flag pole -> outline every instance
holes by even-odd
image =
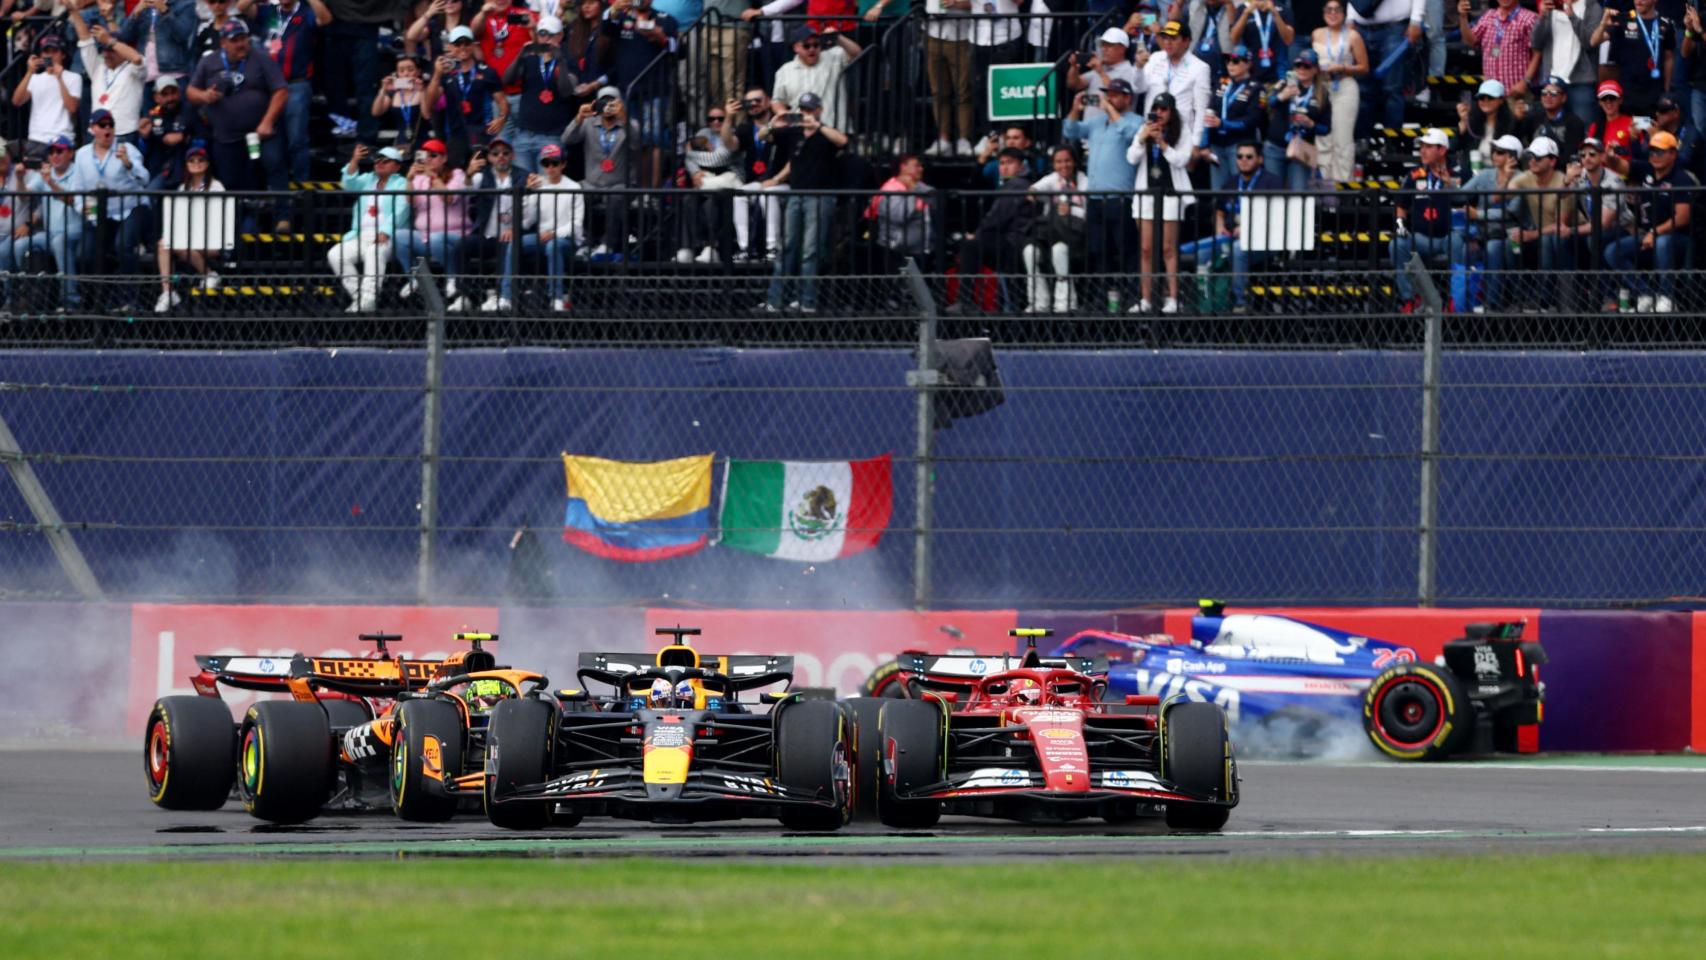
[[[934,363],[934,345],[937,329],[937,316],[934,298],[914,259],[908,258],[903,265],[902,272],[919,311],[917,368],[907,373],[907,382],[916,392],[915,502],[914,608],[922,612],[929,608],[932,588],[933,464],[934,426],[933,389],[939,380]]]

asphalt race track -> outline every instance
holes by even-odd
[[[0,858],[301,855],[457,855],[826,857],[1014,858],[1044,855],[1170,855],[1267,856],[1498,851],[1706,851],[1706,765],[1697,758],[1555,758],[1424,765],[1243,762],[1243,801],[1222,835],[1170,835],[1158,819],[1115,828],[1093,819],[1050,828],[972,819],[948,819],[929,832],[895,833],[863,821],[833,835],[792,834],[765,820],[674,827],[590,818],[577,827],[522,834],[498,830],[474,814],[443,825],[405,824],[385,812],[331,814],[303,827],[278,828],[251,819],[234,803],[212,813],[173,813],[154,808],[146,798],[140,751],[0,750]]]

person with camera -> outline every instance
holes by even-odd
[[[626,107],[615,86],[600,88],[593,103],[583,103],[560,140],[565,147],[583,146],[583,176],[580,183],[588,192],[593,209],[601,213],[603,220],[601,240],[588,254],[596,262],[625,260],[627,253],[627,195],[622,192],[630,186],[629,169],[630,147],[639,137],[638,127],[629,120]]]
[[[1666,131],[1676,137],[1678,144],[1676,163],[1680,168],[1687,170],[1699,179],[1706,175],[1706,151],[1703,146],[1701,133],[1691,124],[1685,121],[1681,105],[1675,98],[1668,94],[1659,99],[1655,107],[1651,132]],[[1634,152],[1636,159],[1647,159],[1647,144],[1640,143]]]
[[[138,124],[146,163],[154,175],[148,190],[176,189],[185,175],[184,155],[191,141],[200,140],[205,144],[207,132],[199,112],[189,107],[183,99],[180,81],[171,75],[163,75],[155,82],[154,105]]]
[[[1101,98],[1108,84],[1115,79],[1123,79],[1135,90],[1141,89],[1142,80],[1139,68],[1129,60],[1131,39],[1123,29],[1111,27],[1104,31],[1098,40],[1096,57],[1090,59],[1088,68],[1080,66],[1081,54],[1076,50],[1068,54],[1067,89],[1086,92],[1085,121],[1102,115]]]
[[[577,89],[577,96],[585,97],[593,95],[599,88],[609,84],[612,38],[603,31],[604,6],[602,0],[577,0],[575,16],[566,21],[566,32],[563,42],[564,56],[571,65],[573,71],[581,80],[581,87]],[[564,8],[568,6],[569,0],[564,0]]]
[[[1192,202],[1188,166],[1193,152],[1190,140],[1186,140],[1183,119],[1172,95],[1164,92],[1152,98],[1143,126],[1127,151],[1126,160],[1136,168],[1135,188],[1139,193],[1135,213],[1140,244],[1140,302],[1129,311],[1135,314],[1152,313],[1153,271],[1157,241],[1165,268],[1168,294],[1161,306],[1162,315],[1173,315],[1179,312],[1178,296],[1179,226],[1185,207]]]
[[[680,189],[695,192],[676,196],[674,205],[679,225],[678,234],[683,242],[676,255],[677,262],[711,264],[732,260],[734,238],[730,226],[734,193],[743,185],[737,154],[726,145],[721,135],[721,127],[728,123],[725,108],[717,107],[706,117],[710,126],[698,130],[686,145],[683,168],[677,172],[675,184]]]
[[[26,155],[38,160],[46,154],[49,144],[61,138],[75,140],[73,119],[78,113],[83,86],[82,75],[67,69],[66,48],[56,35],[47,34],[40,39],[37,53],[28,58],[26,70],[14,90],[11,101],[14,107],[30,106],[26,137]]]
[[[289,177],[293,182],[308,181],[311,146],[308,133],[310,108],[313,95],[313,63],[319,31],[333,21],[333,15],[323,0],[278,0],[253,6],[249,12],[262,39],[262,50],[278,65],[286,83],[287,98],[284,116],[283,140],[289,161]]]
[[[448,149],[448,164],[454,168],[464,168],[472,149],[485,145],[490,137],[501,134],[508,120],[508,99],[503,94],[503,82],[492,69],[478,62],[474,34],[470,28],[459,25],[451,29],[448,40],[448,53],[437,58],[426,91],[426,103],[434,105],[434,122]]]
[[[809,91],[821,101],[821,122],[824,127],[839,131],[844,129],[845,113],[843,102],[842,78],[848,63],[860,53],[860,47],[852,38],[839,32],[820,33],[808,25],[802,24],[793,28],[790,37],[796,57],[777,71],[772,87],[772,99],[786,107],[799,107],[802,97]]]
[[[442,274],[450,276],[444,291],[446,301],[457,300],[457,278],[468,259],[463,253],[463,242],[469,226],[469,197],[459,192],[471,187],[470,180],[485,161],[477,150],[468,163],[468,173],[449,167],[447,160],[448,147],[441,141],[433,139],[424,142],[413,157],[404,187],[409,191],[407,202],[412,208],[412,218],[397,220],[393,234],[393,247],[400,265],[407,271],[412,270],[417,260],[424,257],[440,266]],[[404,287],[402,295],[405,300],[415,292],[412,279]],[[487,149],[504,141],[499,138],[493,140]]]
[[[84,189],[91,191],[104,189],[111,192],[104,200],[91,196],[85,202],[84,212],[91,222],[83,232],[82,261],[99,267],[101,255],[115,252],[117,273],[127,276],[138,274],[140,265],[139,250],[149,233],[151,222],[149,198],[139,194],[146,189],[150,179],[139,147],[117,141],[113,116],[106,109],[97,109],[90,116],[91,141],[78,149],[75,160]],[[117,308],[121,313],[135,308],[128,291]],[[98,244],[104,239],[113,246],[101,251]]]
[[[241,19],[231,18],[223,24],[221,49],[202,58],[193,72],[184,96],[195,106],[205,108],[211,128],[214,175],[231,191],[268,190],[279,192],[274,211],[278,233],[288,233],[287,160],[282,139],[275,134],[289,95],[281,70],[270,57],[253,55],[249,28]]]
[[[211,161],[205,145],[198,143],[187,149],[184,160],[186,172],[178,191],[186,196],[165,198],[162,206],[161,235],[156,245],[157,263],[162,291],[153,308],[156,314],[168,313],[182,301],[172,285],[175,262],[186,262],[205,290],[216,290],[221,279],[212,266],[232,239],[231,224],[210,206],[211,194],[224,192],[224,188],[211,174]]]
[[[501,77],[506,75],[511,64],[522,56],[524,49],[534,41],[533,30],[537,15],[524,4],[518,6],[511,0],[486,0],[469,25],[480,41],[482,62]],[[516,135],[522,91],[519,82],[505,84],[504,91],[508,101],[507,123],[501,132],[507,141]]]
[[[145,69],[145,82],[157,90],[161,79],[168,78],[181,83],[198,60],[195,44],[200,25],[194,0],[136,0],[117,32],[117,38],[143,54]]]
[[[370,108],[372,116],[380,119],[382,129],[396,130],[395,146],[406,155],[414,153],[431,135],[431,107],[426,98],[426,85],[422,78],[420,64],[411,57],[398,57],[393,74],[386,76],[375,96]]]
[[[1594,102],[1594,90],[1598,80],[1598,49],[1589,42],[1594,29],[1603,17],[1603,8],[1598,0],[1538,0],[1538,16],[1530,38],[1531,47],[1541,56],[1538,76],[1548,78],[1547,83],[1557,82],[1563,92],[1565,108],[1580,121],[1583,128],[1598,117]],[[1558,140],[1566,155],[1574,154],[1575,149]],[[1546,103],[1546,88],[1542,87],[1542,103]]]
[[[1679,44],[1678,25],[1657,12],[1657,0],[1633,0],[1632,10],[1606,9],[1590,38],[1589,43],[1596,46],[1604,44],[1602,63],[1616,68],[1616,77],[1622,88],[1622,111],[1631,116],[1650,117],[1659,97],[1671,88],[1675,57]]]
[[[1076,94],[1071,111],[1062,129],[1065,138],[1086,140],[1088,188],[1092,194],[1087,205],[1091,272],[1106,278],[1109,312],[1117,311],[1127,292],[1123,275],[1128,272],[1129,253],[1137,247],[1131,200],[1138,169],[1134,161],[1128,160],[1128,149],[1144,126],[1143,117],[1131,111],[1134,94],[1131,84],[1118,78],[1111,80],[1102,97],[1103,115],[1085,121],[1087,93]]]
[[[1291,68],[1290,47],[1296,36],[1289,0],[1250,0],[1241,7],[1232,28],[1232,36],[1254,53],[1251,69],[1252,78],[1258,83],[1272,85]]]
[[[732,216],[736,240],[735,263],[774,259],[780,249],[781,195],[790,188],[778,178],[789,158],[783,153],[784,141],[768,136],[767,132],[776,114],[771,100],[761,88],[755,87],[745,92],[743,100],[725,103],[725,110],[733,122],[725,123],[722,133],[724,145],[739,151],[744,168],[744,181],[740,188],[745,196],[736,198]],[[764,249],[755,251],[750,246],[751,217],[761,208],[766,237]]]
[[[1586,135],[1586,123],[1569,108],[1569,83],[1558,76],[1548,78],[1541,86],[1540,109],[1531,111],[1517,123],[1516,135],[1527,143],[1543,137],[1557,144],[1563,157],[1575,155]]]
[[[1331,107],[1326,83],[1321,76],[1317,56],[1313,49],[1307,49],[1298,54],[1294,66],[1269,104],[1264,156],[1266,169],[1282,179],[1290,192],[1306,191],[1319,170],[1317,142],[1331,132]]]
[[[82,252],[86,207],[89,201],[87,191],[94,189],[95,184],[86,178],[83,168],[76,164],[76,149],[69,137],[59,137],[47,145],[46,158],[25,180],[31,193],[45,195],[37,209],[37,214],[46,231],[48,247],[57,265],[62,286],[59,301],[67,309],[75,311],[81,306],[81,293],[75,277],[79,272],[79,262]]]
[[[1026,176],[1033,181],[1043,176],[1050,159],[1036,149],[1029,131],[1024,124],[1009,124],[1004,129],[991,131],[979,144],[976,154],[983,185],[992,188],[999,188],[1003,180],[999,172],[998,155],[1002,149],[1011,147],[1018,150],[1026,156]]]
[[[512,285],[518,256],[529,256],[538,250],[537,226],[538,202],[535,194],[523,194],[517,203],[520,188],[534,189],[541,180],[516,164],[513,146],[500,137],[490,143],[484,156],[477,156],[469,162],[469,185],[478,191],[471,204],[471,225],[464,248],[464,261],[469,264],[498,264],[499,283],[480,303],[480,312],[509,312],[513,307]],[[465,310],[477,292],[469,289],[477,284],[470,276],[464,279],[465,294],[456,299],[453,309]]]
[[[1250,79],[1249,70],[1251,52],[1247,46],[1240,44],[1223,58],[1227,74],[1220,85],[1203,120],[1207,138],[1207,149],[1215,159],[1212,169],[1212,188],[1217,191],[1225,189],[1238,170],[1235,160],[1241,143],[1261,134],[1268,117],[1263,107],[1264,90]]]
[[[356,144],[339,184],[344,192],[354,196],[351,227],[328,252],[328,262],[351,300],[347,313],[369,313],[376,307],[398,228],[409,221],[408,182],[399,174],[404,155],[395,147],[384,147],[374,155],[371,172],[363,172],[371,152],[365,144]]]
[[[1421,164],[1408,174],[1396,199],[1396,220],[1390,249],[1395,271],[1395,284],[1403,313],[1413,313],[1419,303],[1410,280],[1407,265],[1413,254],[1419,254],[1425,259],[1443,255],[1451,265],[1465,263],[1464,236],[1453,225],[1453,214],[1464,207],[1462,196],[1457,192],[1458,182],[1447,162],[1451,140],[1444,130],[1430,129],[1417,139]]]
[[[675,95],[675,73],[672,60],[652,66],[654,60],[675,53],[679,26],[674,17],[653,10],[652,0],[613,0],[603,28],[611,40],[611,85],[626,91],[637,101],[624,109],[637,107],[640,137],[645,148],[640,176],[641,185],[653,188],[662,184],[665,172],[664,153],[675,146],[675,136],[671,121],[670,107]],[[637,91],[634,86],[642,77],[646,78]]]
[[[1334,182],[1348,181],[1353,178],[1357,159],[1354,133],[1360,108],[1360,85],[1371,70],[1367,48],[1359,32],[1345,20],[1348,0],[1328,0],[1323,6],[1324,26],[1313,31],[1311,45],[1319,60],[1321,74],[1326,78],[1331,109],[1330,131],[1316,143],[1320,154],[1320,168],[1326,180]]]
[[[451,52],[452,41],[451,34],[459,27],[467,27],[475,12],[472,4],[466,0],[430,0],[423,7],[417,3],[418,16],[405,32],[404,54],[413,57],[443,57]]]
[[[792,187],[784,205],[784,223],[781,254],[776,261],[766,303],[760,308],[771,314],[782,312],[784,303],[809,315],[817,312],[818,274],[822,260],[829,247],[837,198],[813,192],[843,188],[840,151],[848,145],[848,135],[822,121],[827,108],[817,93],[808,91],[799,95],[798,110],[776,117],[768,131],[770,137],[784,140],[783,152],[790,158],[776,178]],[[798,300],[788,301],[790,279],[798,276]]]
[[[19,159],[15,158],[11,146],[0,148],[0,282],[0,302],[6,305],[0,311],[23,312],[28,309],[13,299],[12,274],[26,270],[31,251],[48,251],[47,235],[34,229],[37,222],[37,201],[30,190],[27,169]]]
[[[1079,170],[1075,151],[1069,145],[1055,148],[1051,158],[1052,172],[1036,181],[1030,188],[1038,205],[1038,213],[1031,222],[1021,256],[1027,278],[1027,314],[1077,312],[1078,300],[1071,278],[1073,260],[1084,258],[1088,235],[1086,190],[1089,182],[1087,176]]]
[[[1479,50],[1483,77],[1497,80],[1513,96],[1526,96],[1529,92],[1528,81],[1538,68],[1541,52],[1533,48],[1531,40],[1538,18],[1535,13],[1521,6],[1517,0],[1495,0],[1496,6],[1475,19],[1471,0],[1457,0],[1458,23],[1464,40],[1471,50]]]
[[[82,11],[93,5],[91,0],[74,1],[72,12],[68,18],[77,34],[79,55],[88,78],[92,110],[109,110],[114,120],[117,140],[135,147],[141,145],[137,130],[141,114],[146,73],[141,53],[114,37],[104,21],[91,26]]]
[[[540,18],[534,28],[536,40],[525,48],[521,57],[512,62],[504,77],[504,85],[519,84],[521,92],[514,144],[518,166],[532,170],[543,147],[549,144],[559,144],[563,133],[578,112],[577,92],[581,85],[580,79],[562,55],[561,44],[564,28],[561,20],[551,14]]]
[[[1163,93],[1170,95],[1181,124],[1181,141],[1193,150],[1201,141],[1202,121],[1206,113],[1213,89],[1213,82],[1208,66],[1191,52],[1192,42],[1189,28],[1177,20],[1170,20],[1157,32],[1160,54],[1150,57],[1143,71],[1144,90],[1148,99],[1144,110],[1152,112],[1155,99]]]

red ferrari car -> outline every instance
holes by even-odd
[[[1238,801],[1238,779],[1223,710],[1211,703],[1128,695],[1122,704],[1101,702],[1107,679],[1085,658],[1040,658],[1034,645],[1049,630],[1021,629],[1011,632],[1030,641],[1022,658],[1005,654],[981,657],[902,654],[899,665],[916,697],[859,698],[848,702],[856,718],[861,794],[873,797],[876,815],[886,825],[898,828],[928,828],[944,813],[1058,823],[1097,814],[1110,822],[1124,822],[1161,807],[1169,827],[1180,830],[1219,830]]]

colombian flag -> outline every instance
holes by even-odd
[[[707,545],[713,454],[647,463],[627,462],[563,454],[568,497],[563,540],[590,553],[615,560],[637,562],[661,560],[696,552]]]

